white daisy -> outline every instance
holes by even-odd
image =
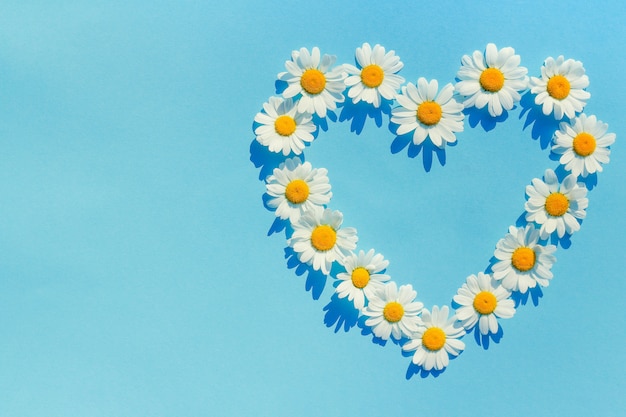
[[[386,286],[374,294],[369,300],[368,304],[362,312],[364,315],[370,317],[365,321],[365,325],[370,326],[374,335],[384,340],[389,339],[390,335],[395,339],[399,340],[403,337],[410,337],[418,328],[420,320],[418,316],[423,307],[422,303],[415,300],[417,294],[410,284],[401,286],[398,290],[396,283],[392,281],[384,285]]]
[[[497,319],[510,318],[515,314],[515,302],[510,298],[511,292],[506,289],[490,275],[482,273],[478,273],[478,275],[470,275],[454,297],[453,300],[461,306],[456,309],[456,314],[465,329],[469,332],[478,323],[480,333],[483,335],[494,334],[498,332],[499,325]]]
[[[554,254],[556,246],[549,244],[543,245],[539,244],[540,233],[533,224],[529,224],[524,227],[509,226],[509,232],[497,242],[494,257],[499,260],[492,266],[493,278],[501,282],[503,287],[511,291],[518,291],[523,294],[527,292],[528,288],[535,288],[537,283],[541,286],[545,287],[549,285],[549,281],[553,276],[551,269],[556,260]]]
[[[537,178],[532,180],[532,185],[526,186],[526,193],[529,198],[525,204],[526,220],[537,223],[540,227],[540,239],[546,239],[556,230],[558,237],[562,238],[565,234],[572,234],[580,229],[580,225],[577,219],[584,219],[586,215],[586,209],[588,205],[587,192],[586,188],[577,184],[577,177],[572,174],[565,177],[561,184],[553,170],[547,169],[544,175],[544,181]]]
[[[283,155],[287,156],[292,152],[297,155],[301,154],[306,144],[314,140],[313,132],[315,132],[316,128],[312,121],[312,115],[307,113],[298,113],[292,98],[286,99],[278,97],[270,97],[269,102],[263,103],[263,108],[264,112],[258,112],[253,121],[260,124],[255,130],[256,140],[263,145],[268,147],[270,151],[278,153],[282,151]]]
[[[576,176],[581,175],[585,177],[596,172],[601,172],[603,167],[599,164],[605,164],[609,162],[610,147],[614,142],[616,137],[615,133],[606,133],[608,125],[596,119],[594,115],[588,117],[582,113],[580,116],[572,120],[570,124],[564,122],[560,123],[560,130],[555,133],[554,142],[552,149],[553,153],[561,155],[559,162],[569,171]]]
[[[558,120],[562,119],[564,115],[568,118],[573,118],[576,112],[581,112],[586,103],[586,100],[590,98],[590,93],[584,90],[589,84],[589,79],[581,62],[570,59],[565,60],[563,56],[559,56],[556,60],[550,56],[545,60],[541,70],[541,78],[533,77],[530,78],[531,93],[536,94],[535,101],[536,105],[542,105],[542,111],[546,116],[554,112],[554,117]]]
[[[465,108],[474,107],[481,109],[487,106],[489,114],[494,117],[502,115],[503,110],[510,111],[515,103],[521,100],[520,92],[527,89],[528,83],[527,68],[520,66],[521,59],[510,46],[498,50],[495,44],[489,42],[484,53],[475,50],[472,56],[464,55],[461,60],[462,65],[457,74],[459,81],[455,86],[456,91],[464,97],[463,104]]]
[[[297,222],[293,224],[294,231],[287,244],[298,254],[300,262],[311,265],[314,270],[318,270],[325,274],[329,274],[333,262],[340,260],[350,255],[350,251],[355,249],[358,238],[354,228],[341,228],[343,217],[342,212],[326,209],[322,211],[315,210],[304,213]]]
[[[457,356],[464,350],[465,344],[460,340],[466,333],[454,314],[451,318],[448,318],[449,310],[447,306],[443,306],[440,311],[436,305],[432,310],[432,314],[425,308],[421,315],[421,320],[423,324],[413,335],[411,340],[402,346],[403,351],[415,351],[412,361],[415,365],[421,366],[424,370],[429,371],[433,369],[438,370],[443,370],[449,363],[449,358]]]
[[[336,110],[336,104],[344,101],[343,92],[345,88],[344,82],[345,74],[341,66],[329,70],[336,60],[335,56],[325,55],[321,58],[319,48],[314,47],[310,53],[306,48],[302,48],[298,51],[293,51],[291,61],[286,61],[285,66],[288,71],[277,74],[279,79],[289,84],[282,94],[286,98],[291,98],[301,95],[297,104],[297,108],[300,113],[315,113],[320,117],[325,118],[328,110]]]
[[[365,299],[370,300],[375,292],[380,290],[384,287],[384,283],[390,279],[388,275],[379,273],[386,269],[389,263],[381,254],[375,254],[375,251],[372,249],[366,253],[362,250],[357,254],[352,254],[343,260],[343,264],[346,269],[346,273],[339,273],[337,277],[341,282],[336,289],[339,298],[343,298],[348,297],[348,301],[353,301],[355,308],[362,310],[365,305]]]
[[[320,210],[330,201],[332,194],[326,168],[313,168],[309,162],[303,162],[297,157],[286,160],[273,170],[273,174],[267,177],[266,182],[267,194],[271,197],[267,202],[268,206],[276,209],[275,215],[282,219],[289,219],[291,223],[297,222],[303,213],[316,209]]]
[[[395,97],[400,105],[392,110],[391,122],[399,125],[396,134],[402,135],[413,131],[413,143],[418,146],[428,137],[435,146],[442,148],[448,143],[454,143],[456,139],[455,132],[463,132],[463,106],[453,98],[454,88],[451,84],[446,84],[438,94],[438,80],[433,80],[429,82],[421,76],[417,82],[417,86],[411,83],[403,86],[401,94]]]
[[[361,47],[356,49],[356,55],[357,66],[345,64],[343,68],[347,71],[348,76],[345,80],[345,84],[349,87],[348,96],[355,104],[362,100],[373,105],[375,107],[379,107],[381,103],[381,96],[387,100],[393,99],[404,80],[404,78],[396,74],[403,68],[403,64],[393,50],[385,53],[385,48],[377,43],[372,49],[369,43],[364,43]]]

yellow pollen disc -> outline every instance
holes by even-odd
[[[518,247],[513,253],[511,259],[512,266],[519,271],[524,272],[531,270],[534,266],[536,261],[536,256],[535,251],[528,247]]]
[[[496,308],[497,304],[497,300],[493,293],[486,291],[482,291],[475,296],[473,303],[474,308],[479,314],[483,315],[487,315],[492,313]]]
[[[282,115],[277,118],[274,123],[275,130],[279,135],[284,136],[289,136],[296,131],[296,124],[295,120],[291,117],[286,115]]]
[[[438,351],[444,347],[446,341],[446,337],[445,333],[441,328],[435,327],[431,327],[426,330],[423,334],[422,339],[422,345],[430,351]]]
[[[370,274],[368,270],[363,267],[359,267],[354,269],[351,275],[351,279],[353,284],[356,288],[362,289],[362,288],[366,287],[370,279]]]
[[[591,155],[595,151],[596,147],[596,141],[594,136],[586,132],[582,132],[575,137],[573,141],[573,148],[574,152],[580,156],[585,157]]]
[[[501,90],[504,85],[505,79],[503,73],[499,69],[495,68],[486,68],[481,74],[479,80],[481,87],[485,90],[491,92],[497,92]]]
[[[559,217],[564,215],[567,211],[569,207],[569,201],[566,196],[559,192],[555,192],[550,194],[546,199],[545,206],[546,212],[550,215],[554,217]]]
[[[311,243],[314,248],[318,251],[327,251],[333,248],[336,242],[337,235],[335,230],[331,227],[327,225],[320,225],[315,228],[312,232],[311,237]]]
[[[388,322],[393,323],[399,322],[402,318],[404,314],[404,309],[402,305],[396,302],[390,302],[384,307],[383,314],[384,317]]]
[[[547,87],[547,91],[550,96],[558,100],[562,100],[566,98],[569,94],[571,87],[569,82],[565,76],[559,75],[555,75],[548,80]]]
[[[421,103],[418,107],[417,112],[417,118],[422,124],[430,126],[437,124],[441,120],[442,116],[442,110],[441,106],[437,103],[433,101],[426,101]]]
[[[361,70],[361,79],[364,85],[370,88],[374,88],[379,86],[382,84],[384,77],[384,73],[381,67],[374,64],[372,64],[365,67]]]
[[[294,204],[300,204],[306,201],[308,197],[310,192],[308,184],[304,180],[300,179],[297,179],[290,182],[286,187],[285,194],[285,198],[290,202]]]
[[[308,69],[302,74],[300,82],[301,86],[307,93],[315,95],[320,93],[324,90],[326,83],[326,79],[323,73],[316,69]]]

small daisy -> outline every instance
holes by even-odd
[[[298,51],[293,51],[291,61],[286,61],[285,66],[288,71],[277,74],[279,79],[289,84],[282,94],[286,98],[293,98],[301,94],[297,104],[298,113],[315,113],[322,118],[326,117],[327,110],[336,110],[336,104],[344,101],[343,92],[345,88],[344,82],[345,74],[341,66],[329,70],[336,60],[335,56],[325,55],[321,58],[319,48],[314,47],[310,53],[306,48],[302,48]]]
[[[309,162],[302,162],[299,158],[293,157],[280,164],[266,180],[267,193],[271,198],[267,202],[268,206],[276,209],[275,215],[282,219],[289,219],[291,223],[297,222],[303,213],[316,209],[321,209],[330,201],[332,194],[326,168],[313,168]]]
[[[478,323],[480,333],[483,335],[494,334],[498,332],[499,325],[497,319],[511,318],[515,312],[515,304],[513,300],[509,298],[511,293],[502,286],[488,274],[478,273],[478,275],[470,275],[454,297],[453,300],[461,306],[456,310],[456,314],[465,329],[469,332]]]
[[[561,184],[553,170],[547,169],[544,175],[544,181],[537,178],[532,180],[532,185],[526,186],[526,193],[529,198],[525,204],[526,220],[537,223],[540,227],[540,239],[546,239],[556,230],[558,237],[562,238],[565,234],[572,234],[580,229],[580,225],[577,219],[584,219],[586,215],[586,209],[588,205],[587,190],[584,186],[580,186],[576,183],[577,177],[572,174],[565,177]]]
[[[527,224],[525,228],[510,226],[507,235],[498,241],[494,255],[498,261],[492,266],[493,278],[501,282],[503,287],[511,291],[518,291],[523,294],[527,292],[528,288],[535,288],[537,283],[541,286],[545,287],[549,285],[549,281],[553,276],[551,269],[556,260],[554,254],[556,246],[548,244],[544,246],[539,244],[539,231],[531,224]]]
[[[560,120],[565,116],[570,119],[574,117],[576,112],[581,112],[587,101],[590,97],[590,93],[584,90],[589,84],[589,79],[581,62],[570,59],[564,60],[564,56],[559,56],[556,60],[550,56],[545,60],[541,70],[541,78],[534,77],[530,78],[531,93],[536,94],[535,103],[542,106],[543,115],[550,115],[553,111],[555,119]]]
[[[340,261],[350,255],[350,251],[355,249],[358,238],[354,228],[341,228],[343,217],[342,212],[326,209],[322,211],[308,211],[301,216],[298,222],[293,224],[294,231],[287,244],[298,254],[300,262],[311,265],[314,269],[328,275],[334,261]]]
[[[449,365],[449,358],[458,356],[465,349],[465,344],[460,340],[466,333],[464,329],[460,324],[455,316],[448,318],[449,313],[449,309],[446,305],[440,309],[435,305],[432,310],[432,314],[426,309],[423,310],[421,318],[423,325],[418,331],[414,333],[411,340],[402,346],[402,350],[407,351],[415,351],[412,361],[415,365],[421,366],[424,370],[429,371],[433,369],[438,370],[442,370]]]
[[[453,98],[454,88],[451,84],[446,84],[438,95],[438,83],[436,79],[429,82],[421,76],[417,82],[417,86],[411,83],[402,87],[402,93],[395,98],[401,106],[392,110],[391,122],[399,125],[396,134],[402,135],[413,131],[413,143],[418,146],[428,137],[435,146],[442,148],[448,143],[454,143],[456,139],[455,132],[463,132],[463,105],[459,103]]]
[[[362,100],[373,105],[376,109],[381,103],[381,97],[387,100],[392,100],[400,86],[404,81],[404,78],[396,74],[403,68],[403,64],[393,51],[386,52],[383,46],[376,44],[372,49],[369,43],[364,43],[361,47],[356,49],[356,58],[357,66],[346,64],[343,66],[349,76],[345,79],[346,86],[349,87],[348,96],[355,104]]]
[[[414,301],[417,294],[410,284],[401,286],[398,290],[396,283],[391,281],[369,299],[369,303],[362,312],[364,315],[370,317],[365,321],[365,325],[370,326],[375,336],[385,340],[389,339],[390,335],[396,340],[400,340],[403,337],[410,337],[418,328],[420,320],[418,316],[424,305],[420,302]]]
[[[570,125],[564,122],[560,123],[560,130],[555,133],[554,142],[552,149],[553,153],[561,155],[559,162],[569,171],[576,176],[581,175],[585,177],[596,172],[601,172],[603,167],[599,164],[605,164],[609,162],[610,147],[614,142],[616,137],[615,133],[606,133],[608,125],[596,119],[595,115],[589,116],[582,114],[580,116],[572,120]]]
[[[292,98],[286,99],[278,97],[270,97],[269,101],[263,104],[263,112],[257,113],[253,121],[260,124],[255,130],[256,140],[263,145],[268,147],[270,151],[278,153],[282,151],[283,155],[287,156],[292,152],[297,155],[301,154],[306,144],[314,140],[313,132],[315,132],[316,128],[312,121],[312,116],[307,113],[298,113]]]
[[[512,109],[515,103],[521,101],[520,91],[526,90],[528,85],[527,69],[520,66],[521,59],[519,55],[515,55],[514,48],[506,47],[498,50],[495,44],[489,43],[486,48],[484,56],[481,51],[475,51],[472,56],[464,55],[462,59],[462,65],[457,74],[459,81],[455,87],[456,91],[465,98],[463,104],[465,108],[474,107],[481,109],[487,106],[489,114],[494,117],[500,116],[504,110],[508,111]]]
[[[389,263],[381,254],[375,254],[375,251],[372,249],[366,253],[362,249],[357,255],[353,254],[347,257],[343,260],[343,264],[346,269],[346,273],[338,273],[337,278],[342,281],[335,290],[340,298],[348,297],[348,301],[353,301],[355,308],[362,310],[365,305],[365,299],[370,300],[375,292],[383,289],[384,283],[390,279],[388,275],[379,273],[386,269]]]

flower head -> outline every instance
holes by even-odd
[[[465,108],[474,107],[481,109],[487,106],[489,114],[494,117],[502,115],[503,110],[511,110],[516,102],[521,99],[520,92],[527,89],[528,82],[527,71],[525,67],[520,66],[520,56],[515,54],[514,48],[506,47],[498,50],[495,44],[489,43],[486,48],[484,56],[481,51],[475,51],[472,56],[464,55],[462,59],[462,65],[457,74],[459,81],[454,88],[464,99],[463,104]]]
[[[451,84],[446,84],[439,93],[437,80],[428,81],[424,78],[419,78],[416,85],[410,83],[402,87],[402,93],[395,98],[400,105],[392,110],[391,122],[399,125],[396,133],[400,136],[413,131],[413,143],[418,146],[428,137],[435,146],[442,148],[448,143],[454,143],[456,139],[455,132],[463,132],[463,105],[459,103],[453,98],[454,88]]]
[[[389,263],[381,254],[375,254],[375,251],[372,249],[366,253],[362,250],[357,254],[352,254],[344,259],[343,262],[346,272],[337,274],[337,278],[341,281],[335,290],[340,298],[348,297],[348,301],[353,301],[355,308],[362,310],[365,305],[365,300],[371,299],[376,292],[384,288],[384,282],[390,280],[390,276],[380,273],[385,270]]]
[[[417,294],[413,289],[411,285],[403,285],[398,289],[396,283],[391,281],[371,297],[368,304],[363,311],[364,315],[370,317],[365,321],[365,325],[370,326],[374,335],[385,340],[389,339],[390,335],[395,339],[399,340],[403,337],[410,337],[414,332],[418,330],[419,319],[418,315],[424,306],[421,302],[414,301]]]
[[[362,46],[356,49],[356,60],[357,66],[347,64],[343,66],[349,76],[345,79],[345,84],[349,87],[348,96],[355,104],[362,100],[373,105],[375,107],[379,107],[381,103],[381,97],[387,100],[393,99],[404,80],[404,78],[396,74],[402,69],[403,65],[398,56],[396,56],[394,51],[385,52],[385,48],[377,43],[373,48],[368,43],[364,43]]]

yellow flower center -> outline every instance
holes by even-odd
[[[513,253],[511,259],[512,266],[519,271],[524,272],[531,270],[534,266],[536,261],[536,256],[535,251],[528,247],[518,247]]]
[[[374,64],[372,64],[365,67],[361,70],[361,77],[362,83],[366,86],[370,88],[374,88],[379,86],[382,84],[384,77],[384,73],[381,67]]]
[[[550,215],[554,217],[559,217],[564,215],[567,211],[569,207],[569,201],[566,196],[559,192],[555,192],[550,194],[546,199],[545,206],[546,212]]]
[[[491,92],[497,92],[501,90],[504,85],[505,79],[503,73],[499,69],[495,68],[486,68],[481,74],[479,80],[481,87],[485,90]]]
[[[497,300],[494,294],[488,291],[482,291],[475,296],[473,303],[474,308],[479,314],[483,315],[487,315],[493,313],[497,306]]]
[[[422,345],[430,351],[438,351],[444,347],[446,340],[446,335],[444,331],[440,328],[436,327],[431,327],[424,332],[422,336]]]
[[[291,117],[286,115],[282,115],[277,118],[274,123],[275,130],[279,135],[284,136],[289,136],[296,131],[296,124],[295,120]]]
[[[442,110],[441,106],[437,103],[433,101],[424,101],[418,106],[417,111],[417,118],[422,124],[430,126],[437,124],[441,120],[442,116]]]
[[[315,228],[312,232],[311,237],[311,243],[314,248],[318,251],[327,251],[333,248],[336,242],[337,235],[334,229],[328,225],[320,225]]]
[[[562,100],[566,98],[569,94],[571,87],[569,82],[567,78],[561,75],[555,75],[548,80],[547,85],[547,91],[550,96],[558,100]]]
[[[391,323],[395,323],[400,321],[404,314],[404,309],[402,305],[397,302],[388,302],[383,311],[383,315],[386,320]]]
[[[591,155],[595,151],[596,147],[596,141],[594,136],[586,132],[582,132],[575,137],[573,141],[573,148],[574,152],[580,156],[585,157]]]
[[[352,270],[351,278],[353,285],[357,288],[361,289],[366,287],[369,282],[370,278],[370,274],[368,270],[363,267],[359,267]]]
[[[308,93],[314,95],[321,93],[324,89],[326,84],[326,79],[323,73],[316,69],[308,69],[302,74],[300,82],[302,88]]]
[[[294,204],[300,204],[307,200],[310,192],[308,184],[304,180],[300,179],[292,180],[286,187],[285,194],[286,199],[290,202]]]

